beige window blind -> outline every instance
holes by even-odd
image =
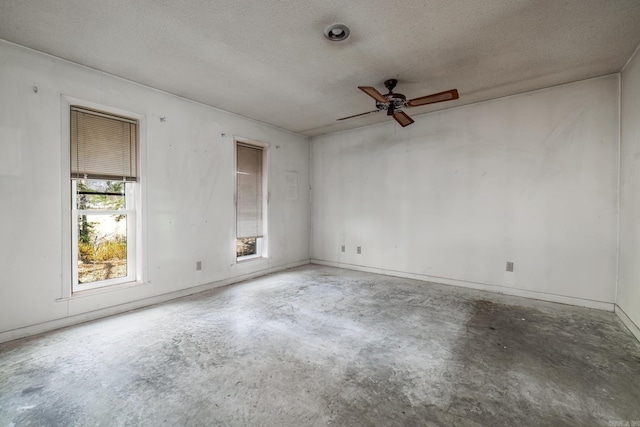
[[[138,125],[137,121],[71,106],[71,176],[93,179],[102,179],[136,181],[138,174],[137,166],[138,142]]]
[[[252,238],[263,237],[263,148],[241,144],[237,144],[237,238]]]

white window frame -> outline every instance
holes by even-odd
[[[146,181],[145,176],[146,166],[146,115],[65,95],[61,95],[61,149],[62,221],[61,225],[62,237],[62,270],[60,288],[60,298],[56,301],[63,301],[83,292],[93,290],[116,290],[123,286],[140,285],[146,282],[147,273],[146,268],[147,236],[143,226],[146,209]],[[128,232],[127,245],[132,245],[135,249],[132,255],[132,261],[128,260],[133,267],[131,271],[135,271],[135,277],[128,276],[129,281],[123,282],[118,279],[112,279],[118,282],[113,284],[110,280],[81,285],[78,289],[74,264],[77,263],[77,236],[77,227],[72,227],[73,220],[72,211],[75,206],[72,202],[75,192],[72,184],[70,149],[71,140],[70,117],[70,111],[72,106],[82,107],[118,116],[126,117],[138,121],[138,182],[133,182],[135,189],[133,196],[133,201],[135,208],[135,215],[133,216],[132,233]]]
[[[72,238],[72,260],[76,260],[72,264],[72,291],[76,292],[131,282],[135,282],[137,277],[136,272],[136,234],[136,208],[135,204],[137,191],[137,182],[125,182],[125,209],[121,210],[89,209],[77,209],[77,184],[78,178],[72,177],[72,201],[71,218],[72,224],[71,228]],[[81,284],[79,283],[78,262],[78,217],[82,215],[91,215],[95,216],[100,215],[126,215],[127,255],[127,276],[116,278]]]
[[[269,144],[258,141],[236,137],[234,140],[234,206],[234,255],[237,264],[248,261],[268,258],[268,204],[269,200],[268,173],[268,155]],[[238,257],[236,252],[237,236],[237,230],[238,212],[237,207],[238,199],[237,176],[237,149],[239,144],[253,146],[262,150],[262,179],[263,195],[262,199],[263,207],[262,211],[263,215],[263,238],[256,238],[256,254],[247,255]]]

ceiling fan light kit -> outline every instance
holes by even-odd
[[[385,95],[382,94],[373,87],[358,86],[358,88],[375,100],[377,109],[372,111],[342,118],[336,120],[340,121],[366,115],[382,111],[386,111],[388,116],[392,116],[403,128],[415,122],[402,109],[437,103],[447,101],[458,99],[459,95],[457,89],[453,89],[446,91],[407,100],[405,95],[398,93],[394,93],[393,90],[397,83],[397,79],[388,79],[383,83],[389,92]]]

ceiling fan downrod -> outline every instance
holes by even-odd
[[[385,87],[389,90],[389,94],[392,94],[395,87],[397,83],[397,79],[389,79],[384,82]]]

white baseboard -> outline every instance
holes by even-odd
[[[311,259],[311,263],[315,264],[348,269],[405,278],[431,282],[435,283],[462,287],[534,299],[571,305],[598,309],[614,312],[614,303],[551,294],[540,292],[511,288],[503,286],[453,279],[385,269],[315,259]]]
[[[11,330],[0,333],[0,343],[41,333],[145,307],[205,291],[233,284],[311,263],[315,264],[412,279],[493,292],[552,302],[592,308],[615,312],[620,319],[636,338],[640,341],[640,329],[619,306],[612,303],[569,297],[486,284],[397,271],[321,260],[311,259],[296,262],[248,274],[222,280],[194,287],[97,310]]]
[[[225,279],[169,293],[130,302],[93,311],[52,320],[3,332],[0,332],[0,343],[38,334],[73,325],[82,323],[149,306],[209,290],[226,286],[281,271],[309,264],[311,260],[303,260],[243,275]]]
[[[615,307],[615,312],[618,317],[629,330],[635,337],[640,342],[640,327],[634,323],[628,315],[616,304]]]

